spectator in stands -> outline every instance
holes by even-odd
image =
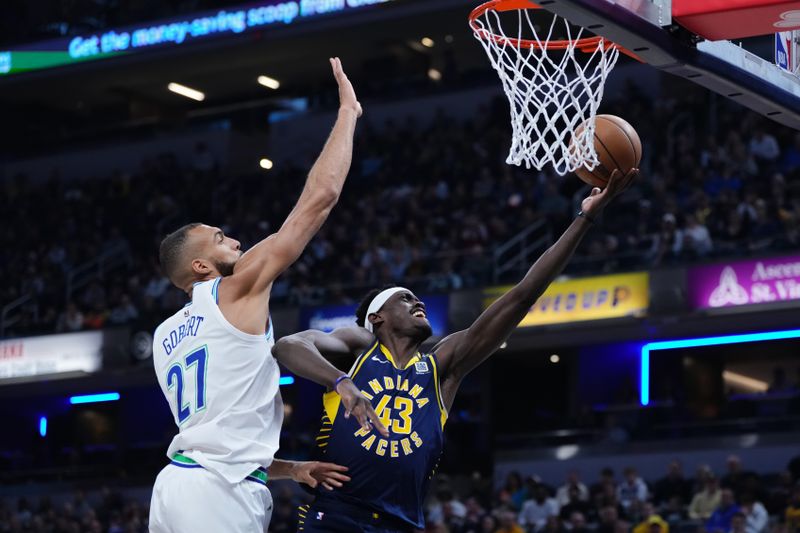
[[[777,483],[768,485],[765,500],[765,507],[770,515],[782,515],[790,500],[794,484],[792,479],[791,474],[787,469],[779,473]]]
[[[480,533],[496,533],[499,531],[497,527],[497,520],[490,514],[488,514],[483,517],[481,525]]]
[[[570,499],[570,492],[572,488],[577,488],[580,501],[589,501],[589,491],[585,484],[580,481],[578,471],[570,471],[565,484],[558,488],[556,495],[556,499],[559,505],[563,506],[569,503]]]
[[[587,521],[585,516],[582,512],[574,511],[570,516],[566,528],[570,533],[587,533],[590,531],[587,526]]]
[[[721,490],[721,496],[720,503],[716,510],[712,513],[706,523],[706,531],[709,533],[729,533],[731,529],[731,523],[734,515],[741,512],[739,507],[736,503],[733,490],[726,488]]]
[[[84,317],[84,328],[89,329],[102,329],[106,324],[109,314],[109,312],[105,304],[98,302],[91,307]]]
[[[749,532],[746,526],[746,518],[744,514],[739,512],[732,516],[730,533],[749,533]]]
[[[637,472],[634,468],[630,467],[624,470],[624,480],[617,488],[617,498],[627,513],[636,508],[640,502],[646,502],[648,495],[648,491],[646,483],[639,477]]]
[[[611,487],[612,491],[616,491],[616,484],[614,470],[609,467],[604,467],[600,473],[600,479],[590,487],[590,492],[593,502],[598,494],[602,495],[605,494],[607,485]]]
[[[505,484],[500,494],[499,498],[503,501],[507,501],[515,511],[521,509],[522,505],[527,498],[527,489],[523,484],[521,475],[517,471],[512,471],[507,475]]]
[[[461,526],[467,514],[467,509],[465,505],[457,499],[451,489],[448,486],[444,485],[437,490],[435,503],[429,507],[428,516],[430,522],[434,524],[445,524],[451,526],[456,522]]]
[[[609,483],[604,486],[604,492],[596,494],[595,497],[593,508],[599,510],[608,507],[616,508],[617,514],[620,518],[628,518],[627,511],[620,503],[617,496],[617,491],[615,487]]]
[[[743,494],[750,480],[757,477],[755,473],[746,471],[742,467],[741,457],[734,454],[728,456],[726,463],[727,472],[721,479],[721,486],[733,490],[734,494]]]
[[[790,501],[784,512],[784,518],[788,531],[793,532],[800,531],[800,485],[795,487]]]
[[[771,208],[769,208],[767,202],[762,198],[758,198],[755,203],[756,215],[749,232],[749,250],[753,252],[758,252],[772,247],[775,241],[780,236],[781,227]]]
[[[129,295],[126,293],[120,296],[116,304],[111,311],[108,318],[108,322],[113,325],[117,325],[129,323],[134,321],[138,318],[139,314]]]
[[[658,515],[655,508],[651,502],[643,502],[640,514],[641,521],[638,525],[634,527],[632,533],[654,533],[654,526],[658,526],[659,533],[669,533],[670,526],[662,517]]]
[[[559,515],[561,519],[565,521],[570,520],[574,513],[578,513],[585,518],[594,511],[593,510],[589,503],[580,499],[580,489],[576,486],[569,487],[569,499],[567,503],[560,507]]]
[[[84,316],[80,311],[74,302],[69,302],[66,307],[65,311],[59,315],[56,331],[61,332],[72,332],[81,330],[84,326]]]
[[[675,215],[671,213],[667,213],[663,215],[660,231],[656,233],[652,241],[652,246],[650,252],[652,259],[652,264],[655,266],[671,262],[676,258],[680,256],[683,251],[684,245],[684,239],[683,232],[677,228]]]
[[[662,508],[661,514],[668,523],[674,525],[678,524],[686,519],[686,505],[679,496],[672,496]]]
[[[717,508],[720,504],[722,492],[719,486],[719,481],[712,472],[705,477],[705,486],[702,491],[695,494],[690,504],[688,512],[690,518],[694,520],[707,520]]]
[[[684,240],[684,246],[686,251],[696,257],[702,258],[710,254],[712,250],[713,246],[710,234],[708,228],[699,222],[693,214],[687,214],[685,218],[685,225],[683,230]]]
[[[499,528],[495,530],[495,533],[525,533],[522,527],[517,523],[515,512],[508,510],[504,510],[498,513]]]
[[[481,526],[482,519],[486,515],[486,511],[481,505],[477,498],[471,497],[465,501],[466,511],[466,515],[464,519],[463,533],[479,533]]]
[[[773,135],[767,133],[763,127],[758,127],[755,131],[753,136],[750,141],[749,146],[749,152],[755,157],[757,164],[767,167],[775,163],[780,155],[780,149],[776,139]]]
[[[541,531],[547,523],[549,517],[559,515],[559,505],[556,499],[550,497],[545,486],[539,484],[534,490],[534,497],[528,500],[524,503],[519,516],[519,522],[521,526],[525,527],[529,533]]]
[[[599,516],[599,522],[595,531],[597,533],[615,533],[619,519],[619,515],[616,507],[612,506],[605,506],[600,509],[598,514]]]
[[[677,497],[682,504],[686,504],[689,500],[691,496],[689,483],[684,477],[681,464],[679,460],[674,460],[669,463],[667,475],[660,479],[655,483],[654,492],[654,503],[657,505],[663,505],[674,497]]]
[[[761,502],[757,501],[755,495],[751,492],[744,492],[740,499],[741,505],[741,512],[745,517],[745,525],[746,533],[762,533],[766,531],[769,520],[769,516],[767,510]]]

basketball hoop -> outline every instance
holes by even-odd
[[[602,99],[605,81],[617,61],[621,47],[599,36],[584,37],[584,28],[577,28],[555,14],[545,34],[531,18],[531,12],[542,8],[527,0],[492,0],[479,6],[471,12],[469,19],[474,35],[482,44],[500,78],[511,109],[512,143],[506,163],[541,169],[549,162],[560,176],[583,166],[590,170],[600,163],[594,148],[595,117]],[[514,12],[516,31],[510,35],[503,29],[503,23],[510,28]]]

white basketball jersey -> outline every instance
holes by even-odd
[[[274,342],[271,321],[266,336],[247,334],[237,329],[226,320],[219,308],[217,291],[221,277],[194,285],[192,300],[187,306],[159,325],[154,334],[153,362],[159,383],[168,401],[179,431],[170,444],[167,454],[170,458],[178,451],[232,483],[237,483],[260,466],[269,467],[278,448],[280,432],[283,419],[283,407],[279,389],[279,368],[271,353]]]

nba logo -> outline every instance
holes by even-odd
[[[317,512],[317,516],[316,519],[318,520],[322,520],[324,515],[324,512]]]
[[[417,373],[421,374],[428,373],[429,371],[428,363],[425,361],[415,362],[415,369]]]
[[[188,317],[190,316],[190,312],[189,310],[185,310],[184,313],[184,317]]]
[[[775,34],[775,62],[778,67],[791,72],[794,70],[793,56],[793,32],[788,31],[786,32],[779,32]]]

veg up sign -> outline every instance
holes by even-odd
[[[788,257],[740,261],[695,267],[688,270],[688,298],[693,308],[698,309],[718,308],[796,300],[800,300],[800,255]]]

